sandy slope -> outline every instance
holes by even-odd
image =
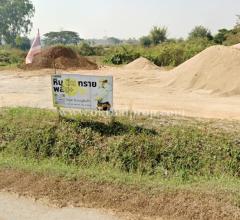
[[[176,88],[181,89],[202,89],[207,90],[214,94],[217,94],[227,96],[240,95],[240,50],[232,47],[220,46],[213,46],[208,48],[199,54],[173,70],[174,73],[176,74],[171,85]]]
[[[110,214],[107,214],[95,209],[73,208],[63,208],[61,209],[47,206],[40,203],[35,202],[31,199],[21,198],[11,194],[5,193],[0,193],[0,220],[68,220],[66,219],[77,220],[81,219],[88,220],[115,220],[120,219]]]

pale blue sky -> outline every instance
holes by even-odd
[[[82,38],[101,38],[104,36],[113,36],[121,38],[140,37],[147,34],[153,25],[164,25],[168,27],[169,33],[169,37],[185,37],[195,25],[203,25],[215,32],[220,28],[229,28],[233,27],[236,21],[236,15],[240,13],[240,0],[32,0],[36,8],[36,14],[34,20],[34,27],[31,35],[34,35],[39,26],[41,34],[51,31],[66,30],[72,30],[78,32]]]

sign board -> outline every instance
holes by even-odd
[[[52,75],[52,82],[53,102],[55,107],[71,108],[86,109],[106,111],[112,110],[113,106],[113,76],[91,76],[72,74],[64,74],[62,75]]]

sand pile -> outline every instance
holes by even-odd
[[[125,66],[125,69],[130,70],[159,70],[160,68],[149,60],[143,57],[141,57],[139,58],[134,61],[130,63]]]
[[[93,70],[98,68],[96,64],[90,61],[86,58],[78,55],[72,49],[60,46],[58,46],[54,47],[48,48],[44,50],[39,54],[34,57],[33,62],[33,63],[26,66],[27,69],[36,69],[49,68],[53,68],[54,66],[54,62],[55,60],[55,65],[57,69],[62,69],[77,68],[82,69]]]
[[[240,49],[240,43],[238,44],[231,46],[236,49]]]
[[[225,95],[240,95],[240,50],[237,50],[231,47],[219,46],[213,46],[208,48],[196,56],[189,60],[173,70],[174,73],[176,74],[174,80],[169,84],[177,88],[190,89],[202,89],[209,90],[214,93]]]

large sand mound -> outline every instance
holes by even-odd
[[[240,49],[240,43],[238,44],[231,46],[236,49]]]
[[[171,83],[171,85],[177,88],[188,89],[202,89],[209,90],[213,93],[216,93],[224,95],[240,95],[240,50],[235,49],[231,47],[219,46],[213,46],[208,48],[196,56],[181,65],[172,71],[176,74],[174,79]]]
[[[51,47],[44,50],[39,54],[34,57],[33,62],[33,63],[26,66],[27,69],[36,69],[49,68],[53,68],[54,66],[54,62],[57,69],[64,69],[75,68],[91,70],[97,69],[97,64],[94,63],[90,61],[86,58],[78,55],[72,49],[60,46],[55,46],[57,47]]]
[[[143,57],[141,57],[139,58],[134,61],[130,63],[125,66],[125,69],[130,70],[159,70],[160,68],[149,60]]]

